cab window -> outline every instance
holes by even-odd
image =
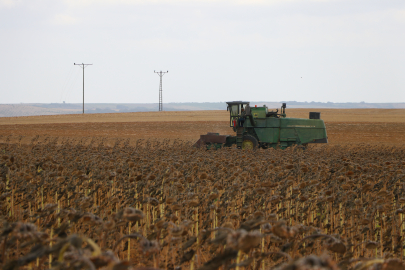
[[[235,104],[237,105],[231,105],[230,108],[230,115],[233,116],[238,116],[239,112],[239,105]]]

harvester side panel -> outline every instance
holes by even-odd
[[[280,141],[283,142],[299,143],[299,139],[296,132],[295,128],[282,128],[280,131]]]
[[[294,128],[298,127],[311,128],[323,128],[324,130],[325,126],[323,120],[311,119],[288,118],[282,118],[281,121],[281,128]]]
[[[276,118],[267,118],[266,121],[266,127],[271,128],[280,128],[281,120],[282,119]]]
[[[326,140],[327,138],[325,125],[323,120],[313,119],[309,119],[287,118],[283,118],[281,124],[281,130],[288,133],[287,129],[288,130],[294,129],[295,136],[299,140],[298,144],[303,144],[312,142],[318,140]],[[283,137],[292,135],[292,132],[288,135],[281,135],[282,139]]]
[[[280,119],[278,118],[254,118],[254,127],[252,124],[249,119],[245,120],[245,124],[244,127],[248,130],[253,128],[255,133],[255,134],[260,142],[272,144],[274,143],[278,143],[279,139],[280,125]],[[259,109],[265,109],[263,108],[256,108]],[[261,111],[259,110],[255,110],[259,112]]]
[[[298,135],[302,144],[306,143],[310,143],[315,141],[318,140],[326,139],[327,138],[324,129],[317,129],[311,128],[313,129],[303,128],[296,128]]]
[[[260,142],[268,143],[273,144],[271,143],[276,143],[278,142],[279,134],[279,128],[255,128],[255,131]]]

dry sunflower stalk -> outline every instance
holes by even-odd
[[[26,146],[18,136],[15,144],[10,142],[1,144],[0,167],[0,263],[3,269],[87,268],[92,269],[192,269],[392,269],[403,269],[405,220],[405,148],[384,146],[322,146],[309,148],[305,151],[285,150],[239,151],[233,148],[210,151],[193,149],[189,142],[175,141],[137,140],[135,147],[120,139],[113,142],[106,138],[87,138],[79,140],[36,136]]]

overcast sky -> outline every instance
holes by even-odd
[[[186,0],[0,0],[0,103],[29,103],[82,102],[82,69],[72,63],[93,63],[85,71],[85,102],[98,103],[158,103],[159,76],[153,70],[170,70],[163,78],[163,102],[213,102],[234,100],[350,102],[405,102],[405,0]]]

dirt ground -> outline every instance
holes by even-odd
[[[77,140],[84,139],[90,142],[91,138],[105,139],[108,144],[114,144],[115,138],[130,139],[131,145],[139,139],[178,139],[190,141],[196,141],[200,135],[209,132],[217,132],[221,134],[233,134],[232,128],[229,127],[229,113],[225,111],[183,111],[171,112],[152,112],[130,113],[40,116],[20,117],[8,117],[0,118],[0,142],[8,141],[13,142],[21,139],[21,143],[29,143],[33,137],[39,135],[40,139],[51,138],[71,138]],[[308,118],[309,111],[319,111],[326,125],[329,143],[334,145],[338,144],[342,145],[364,143],[394,145],[405,145],[405,110],[396,109],[290,109],[286,111],[288,117]]]

